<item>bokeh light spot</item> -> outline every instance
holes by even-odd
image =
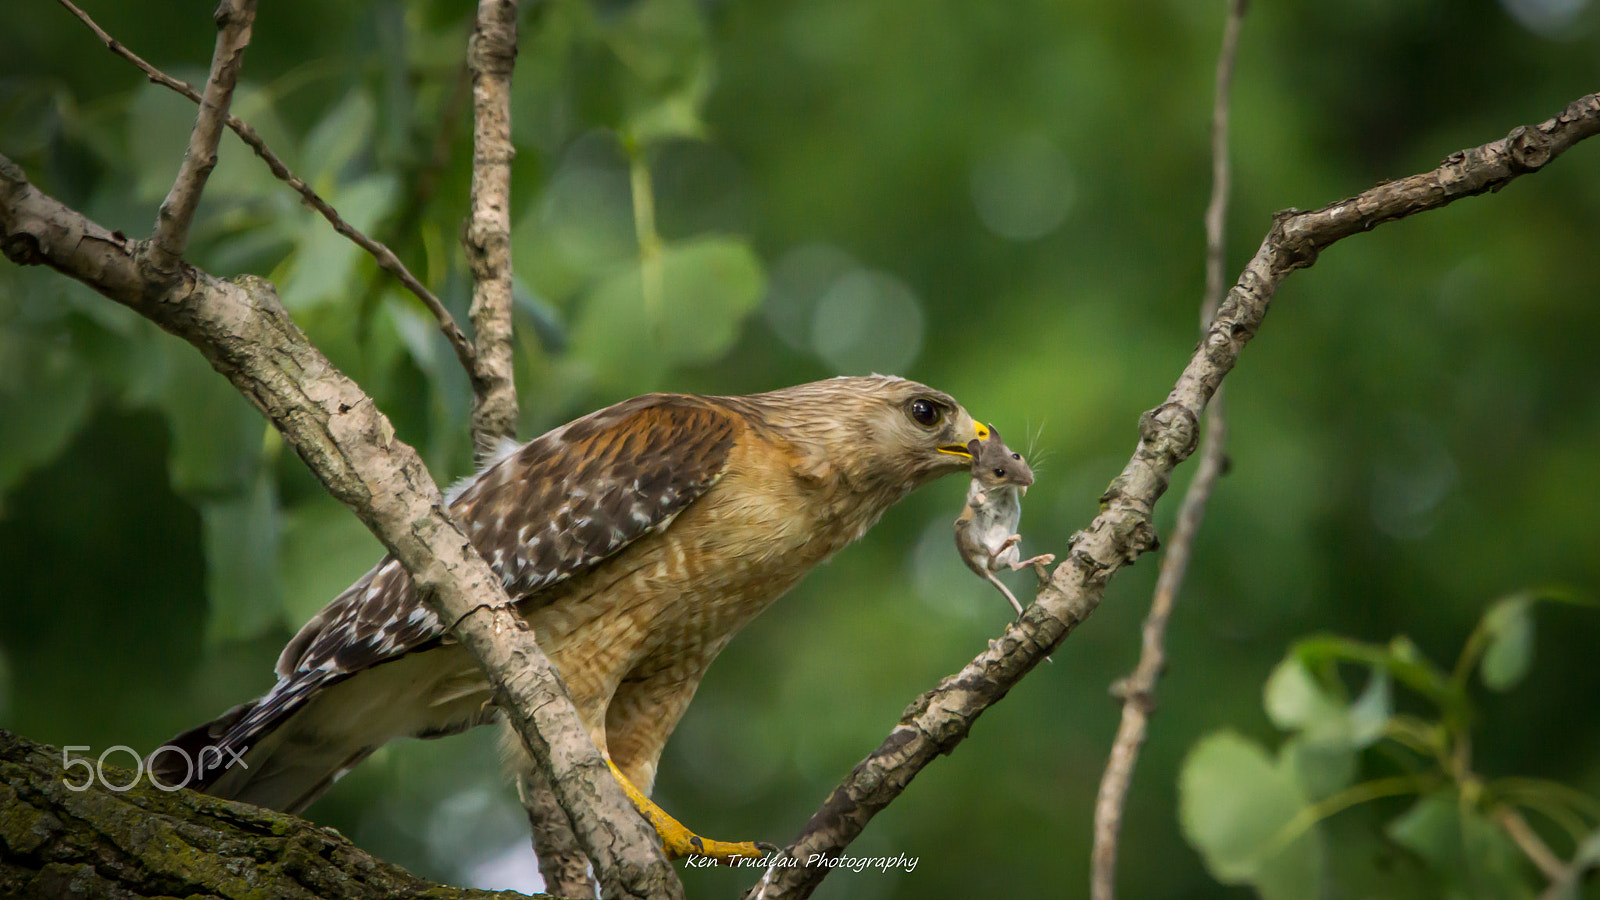
[[[979,218],[990,231],[1004,238],[1015,241],[1031,241],[1049,234],[1061,226],[1076,196],[1075,178],[1066,156],[1053,144],[1041,135],[1027,133],[993,149],[976,161],[970,173],[972,197]]]
[[[906,370],[920,352],[924,329],[923,315],[919,302],[908,286],[893,276],[878,271],[858,270],[838,278],[816,304],[812,336],[813,350],[837,372],[856,374],[874,372],[896,374]]]

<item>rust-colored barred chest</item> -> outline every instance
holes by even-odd
[[[725,472],[708,492],[681,512],[671,527],[633,543],[606,566],[542,593],[538,609],[526,610],[543,647],[550,652],[580,707],[585,705],[580,696],[603,703],[624,678],[702,671],[733,635],[798,581],[813,566],[845,545],[854,536],[829,526],[818,492],[798,479],[778,448],[748,432],[731,450]]]
[[[820,562],[861,536],[888,507],[920,484],[965,467],[967,442],[987,434],[952,398],[912,381],[875,376],[834,379],[741,398],[654,394],[623,401],[505,450],[446,495],[469,540],[490,563],[560,673],[592,737],[634,785],[648,792],[662,747],[688,705],[711,661],[732,636]],[[278,683],[266,694],[174,739],[182,747],[243,753],[250,766],[198,784],[213,793],[288,810],[303,810],[342,772],[395,736],[434,737],[458,732],[494,718],[482,674],[417,594],[399,563],[387,557],[309,621],[279,656]]]

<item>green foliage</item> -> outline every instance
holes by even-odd
[[[1526,674],[1533,655],[1531,608],[1541,600],[1593,606],[1567,590],[1548,590],[1513,595],[1490,605],[1464,647],[1452,673],[1432,664],[1404,637],[1384,647],[1335,638],[1315,638],[1298,641],[1265,683],[1264,706],[1274,725],[1291,734],[1274,761],[1259,744],[1230,731],[1213,732],[1191,750],[1182,768],[1179,813],[1184,833],[1218,881],[1250,885],[1266,899],[1314,894],[1339,896],[1350,889],[1351,872],[1326,868],[1320,849],[1327,839],[1327,819],[1352,807],[1395,796],[1416,795],[1415,803],[1397,815],[1377,814],[1382,836],[1410,853],[1430,897],[1535,897],[1549,880],[1534,869],[1510,819],[1528,810],[1569,826],[1575,870],[1583,869],[1591,851],[1586,831],[1600,825],[1600,802],[1539,777],[1485,779],[1472,769],[1472,725],[1483,718],[1467,681],[1474,668],[1492,691],[1507,691]],[[1397,711],[1391,695],[1391,677],[1424,701],[1430,712],[1420,714]],[[1356,700],[1347,700],[1340,665],[1366,669],[1368,684]]]
[[[759,3],[554,0],[523,6],[513,93],[513,240],[523,437],[642,390],[742,393],[873,368],[947,389],[1026,450],[1037,474],[1021,527],[1029,552],[1064,552],[1194,345],[1209,161],[1207,121],[1222,3],[942,3],[923,0],[769,0]],[[1472,741],[1476,769],[1542,779],[1495,779],[1456,819],[1493,821],[1494,797],[1539,807],[1534,825],[1585,836],[1594,818],[1571,793],[1600,794],[1599,619],[1540,606],[1534,666],[1529,606],[1512,602],[1483,628],[1474,598],[1552,579],[1600,594],[1595,447],[1600,445],[1600,312],[1590,258],[1600,242],[1600,180],[1592,141],[1505,190],[1342,242],[1288,282],[1230,382],[1233,468],[1212,503],[1170,637],[1172,667],[1129,803],[1118,892],[1124,897],[1229,897],[1179,831],[1182,753],[1220,722],[1238,723],[1220,761],[1262,772],[1280,805],[1269,819],[1235,801],[1242,826],[1305,822],[1273,855],[1247,856],[1255,838],[1231,843],[1259,879],[1310,864],[1350,897],[1433,897],[1443,884],[1422,854],[1384,831],[1443,767],[1376,727],[1419,718]],[[0,672],[0,724],[58,744],[150,746],[260,692],[289,633],[381,558],[381,548],[188,346],[54,273],[0,264]],[[1005,625],[1007,608],[957,561],[948,534],[963,488],[955,479],[920,490],[738,636],[713,668],[662,760],[656,795],[688,823],[718,837],[782,840],[802,826],[841,775],[880,741],[910,698],[963,664]],[[1235,82],[1231,270],[1257,246],[1275,209],[1320,206],[1548,116],[1594,86],[1600,5],[1376,0],[1359,4],[1252,3]],[[389,245],[466,327],[471,285],[459,243],[470,177],[470,89],[458,90],[472,4],[409,0],[356,4],[282,0],[259,15],[233,109],[348,219]],[[1104,689],[1131,666],[1153,564],[1122,573],[1092,620],[874,822],[856,849],[921,857],[911,875],[834,872],[818,897],[915,898],[1082,891],[1095,786],[1116,722]],[[443,485],[470,472],[469,387],[429,313],[225,134],[187,258],[214,274],[271,277],[310,338],[373,396]],[[144,80],[55,3],[9,3],[0,37],[0,147],[43,189],[133,238],[147,235],[194,118],[193,106]],[[500,777],[492,732],[384,748],[310,813],[388,859],[453,883],[510,884],[501,863],[524,845],[519,810]],[[119,41],[179,77],[199,82],[215,41],[206,8],[102,1],[88,9]],[[750,887],[747,871],[682,870],[692,896],[733,896]],[[1376,779],[1402,794],[1310,820]],[[1473,630],[1464,675],[1431,664]],[[1412,636],[1381,646],[1305,633]],[[1165,539],[1183,471],[1154,521]],[[1290,733],[1271,750],[1252,744],[1275,723]]]
[[[1182,776],[1180,816],[1185,832],[1203,853],[1214,875],[1224,883],[1251,883],[1266,900],[1306,896],[1308,885],[1319,885],[1324,877],[1324,861],[1320,834],[1299,824],[1307,802],[1289,766],[1268,756],[1258,745],[1234,733],[1220,732],[1207,737],[1191,752]]]
[[[107,396],[160,411],[172,435],[170,485],[194,504],[204,524],[209,642],[226,645],[302,621],[375,560],[375,545],[347,513],[334,513],[319,498],[283,498],[278,480],[268,476],[263,419],[189,348],[168,341],[55,278],[6,270],[4,355],[7,372],[0,410],[19,438],[0,443],[0,490],[56,456]],[[630,147],[644,180],[620,194],[619,229],[600,253],[584,249],[593,223],[589,193],[560,176],[532,185],[533,211],[567,196],[575,232],[529,226],[539,254],[552,246],[568,248],[576,290],[562,309],[523,289],[518,308],[553,340],[541,348],[556,357],[541,388],[550,395],[651,390],[678,368],[712,363],[727,353],[764,293],[764,268],[745,237],[729,232],[684,234],[671,240],[633,226],[633,206],[651,204],[648,155],[658,144],[701,136],[700,114],[710,86],[711,58],[704,15],[690,2],[649,0],[618,16],[597,16],[577,2],[550,13],[584,23],[566,36],[565,54],[598,58],[622,101],[615,116],[603,105],[565,123],[562,140],[605,128]],[[465,384],[453,355],[419,302],[397,288],[378,288],[372,259],[291,194],[229,135],[208,186],[191,258],[221,275],[236,268],[267,273],[277,285],[284,303],[335,362],[351,371],[405,425],[416,373],[428,379],[421,414],[440,436],[422,448],[447,471],[465,460]],[[467,276],[459,252],[437,246],[434,232],[392,233],[395,217],[404,204],[436,205],[394,171],[377,166],[384,129],[420,130],[439,116],[445,96],[415,110],[382,105],[393,85],[360,77],[342,79],[309,60],[298,75],[267,85],[245,77],[233,109],[256,125],[292,168],[354,228],[390,241],[464,322]],[[65,110],[63,126],[130,174],[125,200],[148,205],[164,196],[196,113],[191,102],[146,82],[118,100],[121,127]],[[67,296],[82,314],[16,304],[23,284]],[[300,78],[335,92],[315,117],[300,116],[293,100]],[[8,111],[19,118],[37,113],[41,96],[20,91]],[[49,146],[30,132],[20,132],[9,154]],[[381,299],[356,316],[351,301],[365,290]],[[430,36],[418,35],[418,53],[429,53]]]
[[[725,354],[736,338],[739,321],[756,308],[764,288],[761,264],[743,241],[720,237],[694,239],[659,250],[660,296],[647,289],[648,267],[634,264],[601,280],[585,298],[572,330],[572,356],[592,367],[602,385],[622,391],[643,390],[658,382],[672,367],[710,362]]]

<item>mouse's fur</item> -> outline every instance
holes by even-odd
[[[970,569],[993,584],[1007,599],[1020,617],[1024,609],[1011,591],[994,575],[1002,569],[1017,570],[1032,566],[1042,581],[1046,578],[1045,567],[1054,561],[1053,554],[1044,554],[1022,561],[1018,547],[1021,538],[1017,531],[1021,516],[1020,499],[1033,482],[1033,474],[1025,460],[1003,443],[997,431],[992,429],[986,441],[970,441],[967,448],[974,458],[971,467],[972,479],[965,506],[955,523],[955,538],[961,557]]]

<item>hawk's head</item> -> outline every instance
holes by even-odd
[[[991,429],[978,422],[951,396],[919,383],[894,376],[837,377],[745,398],[760,405],[763,420],[808,457],[800,466],[801,473],[840,478],[855,491],[885,492],[889,504],[912,489],[943,475],[969,470],[972,458],[967,443],[988,438]]]

